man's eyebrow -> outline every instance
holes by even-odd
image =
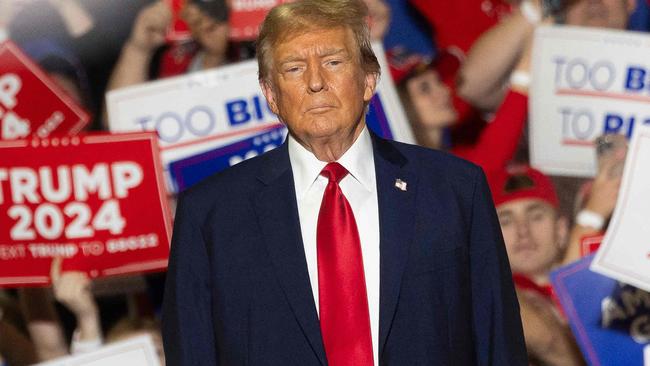
[[[325,49],[320,55],[320,57],[326,57],[334,55],[343,54],[347,54],[347,50],[343,48],[334,49],[330,48],[331,49]]]
[[[545,206],[541,203],[537,202],[532,204],[527,207],[526,208],[526,212],[530,212],[539,210],[544,211],[545,211]]]
[[[320,52],[319,53],[319,57],[322,58],[340,54],[347,54],[347,50],[343,48],[327,48]],[[305,61],[305,56],[292,55],[294,56],[289,56],[279,61],[279,65],[283,65],[288,63]]]
[[[509,216],[513,215],[513,212],[509,209],[506,209],[502,210],[497,210],[497,215],[500,216]]]

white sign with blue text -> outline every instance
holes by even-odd
[[[257,67],[255,62],[244,62],[206,71],[151,82],[110,92],[106,95],[110,131],[115,132],[138,131],[157,131],[164,165],[231,142],[248,135],[257,133],[278,123],[277,117],[270,111],[257,82]]]
[[[650,35],[635,32],[564,26],[544,26],[537,29],[535,33],[532,70],[533,76],[530,95],[530,156],[532,165],[548,174],[589,177],[595,175],[596,167],[594,140],[604,133],[618,133],[631,137],[637,126],[650,123]]]

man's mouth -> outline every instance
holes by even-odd
[[[528,243],[524,244],[520,244],[515,247],[516,252],[534,251],[537,249],[537,245],[533,243]]]
[[[312,113],[323,113],[328,111],[334,108],[333,106],[329,105],[315,105],[317,106],[312,106],[308,108],[307,112]]]

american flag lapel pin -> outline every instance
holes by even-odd
[[[395,187],[400,190],[403,191],[407,191],[407,182],[403,181],[402,180],[398,178],[395,182]]]

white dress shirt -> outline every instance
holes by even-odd
[[[341,180],[339,185],[353,211],[359,233],[368,300],[374,364],[378,366],[379,286],[380,271],[379,230],[379,216],[373,152],[371,137],[366,127],[353,144],[338,161],[350,173]],[[319,312],[319,303],[317,257],[317,222],[322,200],[328,179],[319,174],[327,163],[320,161],[309,151],[289,135],[288,148],[293,174],[302,236],[311,286],[317,310]]]

